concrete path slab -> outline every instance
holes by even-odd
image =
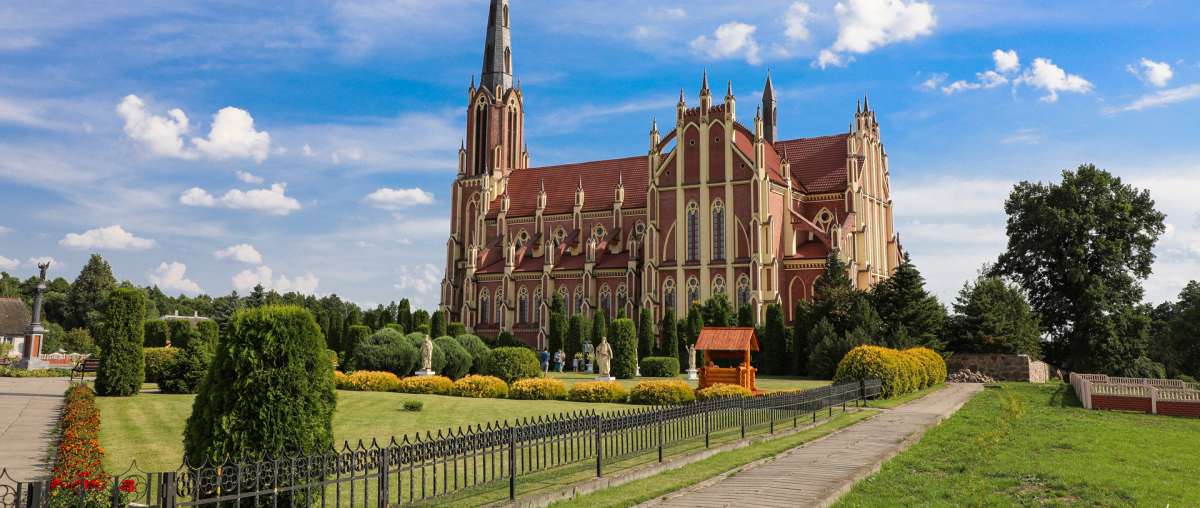
[[[955,383],[948,387],[827,436],[786,452],[775,460],[712,483],[706,483],[642,504],[638,507],[680,508],[771,507],[824,507],[833,503],[858,481],[877,471],[884,462],[918,441],[925,431],[953,413],[972,397],[983,389],[981,384]]]
[[[46,478],[49,473],[49,465],[44,462],[51,443],[53,431],[57,424],[63,400],[63,395],[69,386],[69,378],[0,378],[0,458],[0,470],[7,470],[9,476],[16,481],[28,481]]]

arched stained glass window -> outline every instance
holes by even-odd
[[[503,289],[497,289],[495,296],[495,324],[502,324],[503,306],[502,304],[503,300]]]
[[[572,313],[572,307],[570,303],[570,296],[566,286],[559,286],[559,294],[562,296],[565,308],[566,317],[569,317]]]
[[[750,286],[748,276],[743,275],[739,278],[737,287],[738,307],[748,304],[750,299]]]
[[[695,277],[691,277],[688,281],[687,292],[689,308],[692,303],[700,302],[700,293],[699,282]]]
[[[535,292],[533,310],[533,323],[540,323],[540,315],[542,296],[542,289],[539,285]]]
[[[526,288],[522,287],[519,297],[519,313],[520,315],[519,322],[524,323],[530,323],[530,317],[529,296]]]
[[[622,309],[624,309],[627,303],[627,294],[626,285],[622,284],[618,286],[617,295],[617,313]]]
[[[687,261],[699,261],[699,212],[698,205],[693,201],[688,204],[686,212],[687,230]]]
[[[575,292],[574,311],[577,314],[582,312],[583,296],[583,288],[582,284],[577,286],[577,288]]]
[[[606,320],[611,320],[613,315],[611,305],[611,296],[609,291],[609,287],[606,284],[602,286],[600,294],[600,310],[603,314]]]
[[[713,287],[712,294],[726,294],[726,288],[724,279],[720,276],[716,276],[713,281]]]
[[[663,296],[663,301],[666,308],[676,310],[676,290],[675,283],[672,278],[667,278],[664,283]]]
[[[712,241],[712,258],[715,260],[725,260],[725,209],[722,201],[718,200],[714,202],[712,210],[712,226],[713,230]]]
[[[489,298],[487,289],[482,289],[479,304],[479,322],[482,324],[488,324],[490,319],[489,304]]]

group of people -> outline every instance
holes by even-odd
[[[548,349],[544,349],[538,355],[541,363],[541,367],[544,372],[563,372],[566,356],[562,349],[560,349],[552,355],[549,353]],[[573,370],[578,373],[579,367],[579,358],[573,358]],[[553,361],[553,370],[550,370],[551,366],[549,362]]]

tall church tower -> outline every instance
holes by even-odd
[[[466,141],[460,153],[459,179],[489,174],[498,180],[515,169],[527,167],[527,155],[523,149],[523,101],[519,81],[514,86],[508,0],[492,0],[488,17],[482,71],[478,89],[472,79],[469,97]]]

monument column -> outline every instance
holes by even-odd
[[[40,318],[43,295],[46,290],[45,277],[50,264],[48,263],[38,264],[41,271],[39,281],[37,285],[31,323],[25,330],[25,336],[22,353],[22,359],[17,365],[18,369],[35,370],[48,368],[48,363],[40,359],[42,343],[46,330],[40,324]]]

